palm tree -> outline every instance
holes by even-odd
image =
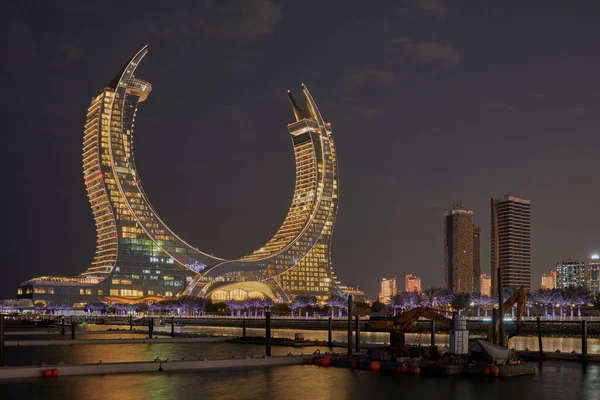
[[[423,290],[422,293],[422,298],[426,306],[430,307],[435,309],[448,303],[448,291],[442,288],[431,287]]]
[[[587,289],[583,288],[580,288],[575,298],[575,304],[577,305],[578,311],[578,317],[581,318],[581,306],[590,304],[593,302],[593,298]]]
[[[397,294],[392,297],[391,302],[391,307],[393,310],[393,314],[395,317],[398,309],[403,309],[404,305],[405,298],[401,294]]]
[[[334,316],[335,308],[339,308],[341,314],[340,305],[346,301],[341,297],[337,295],[331,295],[326,301],[327,306],[329,306],[331,310],[331,317],[333,318]]]
[[[548,289],[537,289],[532,295],[535,301],[540,304],[544,307],[544,313],[547,318],[548,316],[548,311],[547,307],[551,304],[553,311],[554,315],[554,307],[556,294],[554,290]]]
[[[290,305],[290,308],[299,310],[299,315],[301,318],[302,312],[302,308],[306,307],[310,304],[310,300],[309,296],[308,296],[298,295],[300,296],[296,296]]]
[[[471,298],[471,299],[477,306],[477,318],[480,318],[480,312],[483,307],[484,311],[484,317],[487,317],[488,308],[494,304],[495,304],[495,301],[490,297],[486,295],[482,294],[474,294]]]
[[[459,293],[455,295],[453,300],[451,301],[451,305],[453,309],[458,310],[459,317],[461,314],[462,310],[469,307],[470,303],[470,299],[471,295],[468,293]]]

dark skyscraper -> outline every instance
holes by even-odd
[[[497,199],[491,198],[491,229],[490,238],[492,285],[492,295],[497,297],[498,289],[498,280],[499,276],[498,269],[502,268],[502,283],[504,288],[517,288],[524,285],[529,291],[531,284],[531,235],[530,200],[520,199],[507,194],[502,198]]]
[[[445,288],[452,292],[457,293],[462,292],[471,293],[473,289],[473,273],[474,269],[473,264],[474,259],[473,252],[474,248],[473,219],[472,211],[467,210],[458,205],[454,205],[452,209],[444,211],[444,282]]]
[[[473,293],[480,293],[481,289],[481,274],[482,260],[481,256],[482,252],[482,241],[481,228],[477,226],[473,225],[473,290],[472,288]]]

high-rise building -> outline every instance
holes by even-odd
[[[551,271],[550,273],[542,274],[541,283],[541,289],[556,289],[557,283],[557,275],[556,271]]]
[[[408,292],[415,292],[420,293],[422,288],[421,287],[421,278],[408,273],[405,277],[405,291]]]
[[[481,289],[481,278],[482,256],[482,236],[480,227],[473,225],[473,286],[472,293],[480,293]]]
[[[593,296],[599,295],[600,291],[600,281],[599,283],[600,275],[600,256],[596,254],[591,256],[591,260],[588,262],[587,285],[589,293]]]
[[[396,277],[394,274],[394,276],[386,277],[382,278],[381,283],[381,287],[379,295],[379,301],[384,304],[391,304],[392,297],[397,294]]]
[[[84,180],[97,231],[96,253],[87,270],[77,277],[46,276],[32,279],[21,284],[17,291],[18,297],[40,302],[76,304],[98,301],[123,302],[156,301],[181,294],[208,297],[219,301],[252,297],[269,297],[277,301],[286,301],[297,295],[311,295],[323,300],[332,294],[345,294],[339,289],[331,264],[331,239],[337,213],[338,195],[338,174],[337,157],[330,124],[325,122],[307,88],[302,86],[307,108],[301,109],[288,92],[295,120],[288,125],[295,154],[296,168],[296,185],[289,211],[281,227],[270,241],[250,255],[232,260],[216,257],[189,244],[174,233],[159,216],[148,200],[135,165],[133,148],[134,122],[139,105],[148,98],[152,85],[133,75],[148,50],[145,46],[128,62],[108,85],[93,99],[88,109],[83,135],[83,164]]]
[[[492,292],[492,288],[491,290],[492,285],[491,280],[491,276],[488,275],[484,273],[485,274],[481,274],[481,288],[480,293],[483,295],[490,296],[491,298]]]
[[[570,287],[575,287],[586,288],[586,283],[585,262],[576,260],[564,260],[556,264],[556,289],[564,289]]]
[[[444,280],[445,288],[454,293],[464,292],[470,294],[473,290],[473,273],[474,269],[473,264],[474,257],[473,254],[474,248],[473,241],[474,237],[473,230],[473,215],[472,211],[464,209],[459,205],[454,205],[452,209],[444,211]]]
[[[503,288],[518,288],[524,285],[528,291],[531,287],[531,233],[530,210],[530,200],[517,198],[507,194],[502,198],[491,199],[491,230],[490,234],[492,289],[492,295],[497,297],[499,273],[500,269]]]

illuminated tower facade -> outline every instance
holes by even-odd
[[[586,288],[586,266],[584,261],[574,260],[565,260],[561,261],[556,264],[556,289],[566,289],[571,287],[582,288]]]
[[[472,250],[473,258],[473,284],[472,293],[480,293],[481,289],[482,250],[482,235],[480,227],[473,225],[473,252]]]
[[[297,295],[313,295],[323,299],[339,291],[331,264],[331,240],[337,212],[338,188],[337,158],[330,123],[325,123],[307,87],[302,87],[307,108],[301,109],[289,94],[296,121],[288,125],[296,157],[296,185],[290,209],[281,227],[270,241],[250,255],[231,261],[212,256],[188,244],[167,227],[150,203],[144,191],[134,161],[133,142],[136,113],[139,105],[150,96],[152,85],[136,77],[134,72],[147,52],[146,46],[130,60],[100,94],[93,98],[87,113],[83,137],[83,164],[84,180],[96,226],[97,238],[95,256],[87,269],[78,277],[39,277],[23,283],[18,290],[19,297],[49,302],[80,303],[95,301],[133,302],[166,298],[181,294],[196,295],[221,300],[266,296],[278,301],[289,300]]]
[[[471,293],[473,290],[473,273],[474,269],[473,264],[474,259],[473,254],[473,241],[474,237],[473,232],[473,215],[472,211],[464,209],[459,205],[455,205],[451,210],[446,210],[444,214],[444,278],[445,288],[451,292],[456,293]]]
[[[594,253],[588,263],[587,282],[588,292],[593,296],[597,296],[600,292],[600,256]]]
[[[492,286],[493,297],[498,295],[498,279],[502,279],[503,288],[518,288],[523,285],[529,291],[531,287],[531,205],[529,200],[507,195],[501,198],[491,199],[491,221],[490,242]],[[502,272],[500,277],[499,268]]]

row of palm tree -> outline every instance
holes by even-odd
[[[399,310],[403,312],[416,307],[428,307],[438,309],[446,309],[451,308],[461,313],[462,310],[477,307],[477,317],[481,317],[481,310],[485,311],[483,316],[487,317],[488,310],[497,304],[497,299],[481,294],[458,293],[454,294],[442,288],[427,288],[420,293],[414,292],[402,292],[392,297],[391,307],[395,315]],[[567,309],[570,313],[570,317],[574,317],[574,309],[577,308],[577,315],[581,317],[581,307],[593,303],[594,299],[585,288],[570,287],[565,289],[540,289],[529,293],[527,300],[527,312],[529,317],[531,308],[535,305],[544,307],[546,316],[551,315],[555,318],[557,309],[561,318],[567,316]],[[504,292],[504,299],[509,298],[515,292],[507,288]]]
[[[229,309],[232,317],[236,315],[241,316],[243,311],[248,315],[258,317],[259,311],[263,317],[265,309],[269,310],[274,306],[274,302],[269,298],[248,298],[243,300],[230,300],[225,303]]]

